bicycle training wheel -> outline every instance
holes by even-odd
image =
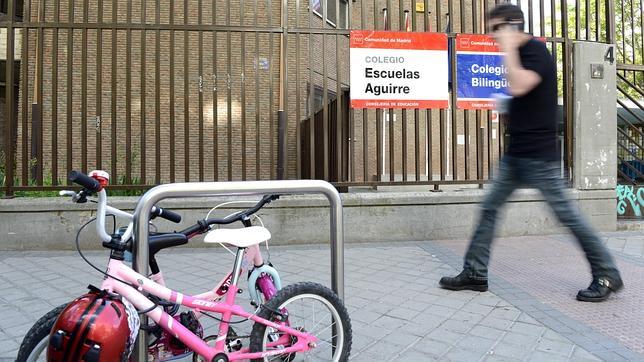
[[[352,339],[350,320],[345,307],[336,294],[326,287],[315,283],[306,282],[289,285],[278,292],[258,313],[259,317],[270,320],[275,320],[272,310],[286,310],[288,317],[287,322],[290,327],[308,333],[312,334],[318,338],[317,346],[307,352],[278,355],[254,360],[254,362],[261,361],[343,361],[348,361]],[[257,352],[273,351],[285,348],[298,341],[295,336],[291,336],[288,344],[271,347],[267,347],[267,344],[283,336],[283,333],[263,324],[256,322],[253,327],[250,339],[250,352]]]
[[[27,333],[24,338],[19,349],[18,355],[16,359],[17,362],[27,362],[46,361],[47,347],[48,346],[50,333],[58,317],[68,304],[63,304],[53,309],[39,319],[31,328]]]

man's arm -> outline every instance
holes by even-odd
[[[523,68],[520,61],[518,50],[517,48],[511,48],[506,51],[504,58],[504,64],[508,71],[506,77],[510,84],[509,91],[512,96],[522,96],[528,93],[536,87],[541,81],[541,77],[537,72]]]

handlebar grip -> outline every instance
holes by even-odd
[[[71,170],[68,176],[68,180],[79,185],[92,192],[97,192],[101,187],[99,182],[93,178],[90,177],[79,171]]]
[[[174,212],[167,209],[163,209],[155,206],[155,207],[151,213],[153,217],[160,217],[175,223],[180,223],[182,219],[182,216]]]

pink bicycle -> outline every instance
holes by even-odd
[[[239,229],[217,229],[208,233],[205,242],[227,244],[237,248],[233,270],[216,289],[198,295],[188,296],[165,287],[154,258],[150,258],[151,270],[158,276],[155,280],[139,274],[124,263],[126,253],[131,251],[132,223],[120,233],[109,235],[105,230],[105,219],[108,212],[119,215],[119,210],[108,207],[105,189],[93,183],[91,178],[81,174],[73,180],[85,188],[74,197],[79,201],[94,193],[98,193],[97,230],[103,241],[103,246],[111,250],[107,272],[97,269],[106,276],[100,289],[121,297],[126,300],[156,323],[171,338],[192,352],[195,360],[223,362],[249,359],[255,361],[269,360],[290,361],[302,359],[341,361],[348,360],[352,340],[350,320],[343,304],[333,292],[324,286],[313,283],[299,283],[285,287],[262,304],[255,302],[258,306],[254,313],[250,313],[234,303],[239,290],[238,284],[245,253],[270,238],[270,231],[260,226],[252,226]],[[222,219],[207,219],[181,232],[150,235],[150,255],[154,255],[153,248],[161,249],[186,243],[189,236],[209,230],[212,224],[229,224],[236,221],[248,221],[248,216],[261,208],[272,197],[265,197],[254,207],[244,212],[234,214]],[[60,306],[42,317],[27,334],[21,346],[18,357],[18,361],[35,361],[44,357],[44,350],[51,348],[50,337],[54,333],[51,329],[58,316],[65,306]],[[217,335],[203,338],[203,330],[188,321],[184,321],[184,317],[193,318],[201,313],[220,321]],[[230,323],[239,323],[245,321],[254,321],[248,347],[243,347],[230,327]],[[176,304],[186,307],[191,311],[181,313],[180,318],[172,317],[168,312],[176,311]],[[158,208],[152,211],[162,217],[173,218],[173,213]],[[154,349],[149,348],[149,359],[162,360]],[[262,273],[260,277],[272,278],[272,273]],[[231,321],[232,316],[242,317],[242,321]],[[221,319],[208,314],[212,312],[221,314]],[[183,355],[170,358],[175,359]]]

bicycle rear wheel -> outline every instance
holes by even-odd
[[[262,308],[258,315],[259,317],[270,320],[275,320],[272,310],[287,310],[288,320],[288,326],[312,334],[318,338],[317,347],[303,353],[295,353],[273,356],[253,361],[297,361],[301,360],[326,361],[347,361],[350,353],[352,334],[349,316],[342,302],[331,290],[319,284],[307,282],[290,285],[284,288]],[[270,342],[278,339],[283,333],[260,323],[256,322],[253,327],[250,339],[250,352],[266,352],[282,349],[297,341],[295,336],[290,337],[291,342],[287,345],[267,347]]]
[[[46,351],[49,340],[50,333],[58,317],[68,304],[66,303],[53,309],[39,319],[26,334],[21,344],[16,361],[19,362],[25,362],[46,361]]]

